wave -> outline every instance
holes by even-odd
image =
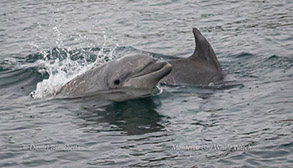
[[[133,52],[140,52],[131,47],[123,47],[115,46],[112,48],[87,48],[77,49],[55,48],[32,54],[25,57],[5,58],[0,64],[0,88],[19,88],[18,90],[22,92],[26,95],[30,95],[35,98],[43,97],[49,95],[54,95],[58,89],[64,85],[67,82],[73,78],[97,65],[102,64],[122,55]]]

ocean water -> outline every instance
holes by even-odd
[[[66,0],[62,1],[52,0],[48,1],[26,0],[1,0],[0,7],[0,167],[289,167],[293,167],[293,15],[293,2],[289,0],[227,0],[223,1],[191,0],[180,1],[174,0],[155,1],[121,0]],[[95,100],[62,100],[47,96],[67,81],[95,66],[131,53],[142,53],[151,55],[162,60],[174,57],[188,57],[194,51],[194,39],[191,31],[193,27],[197,27],[212,45],[229,81],[236,81],[237,85],[229,84],[225,87],[169,86],[161,86],[161,92],[148,97],[120,102],[106,102]]]

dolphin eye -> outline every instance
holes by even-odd
[[[120,83],[120,81],[121,80],[118,79],[114,80],[114,84],[117,85],[121,84]]]

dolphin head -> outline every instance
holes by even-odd
[[[153,89],[161,79],[169,74],[172,68],[170,64],[166,62],[158,62],[150,56],[144,55],[128,55],[130,56],[125,56],[116,60],[109,62],[107,74],[107,78],[106,82],[109,89],[129,88],[146,89]]]
[[[169,74],[172,68],[170,64],[166,62],[158,62],[153,58],[149,56],[145,55],[129,55],[106,63],[92,69],[76,77],[70,81],[65,84],[56,94],[67,97],[78,97],[107,94],[104,99],[115,100],[121,100],[138,97],[144,95],[151,93],[157,84],[161,79]]]

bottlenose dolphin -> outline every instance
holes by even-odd
[[[119,58],[98,66],[76,77],[64,85],[56,94],[59,95],[69,97],[78,97],[89,96],[107,92],[108,93],[114,92],[119,90],[120,91],[124,89],[142,89],[146,93],[151,93],[161,79],[170,73],[171,69],[171,65],[166,62],[157,62],[153,57],[145,55],[139,55],[130,55]]]
[[[74,97],[79,97],[87,95],[92,95],[110,91],[110,92],[125,89],[143,89],[148,93],[152,93],[154,87],[159,83],[174,85],[194,84],[199,85],[208,85],[211,83],[215,83],[224,79],[225,75],[221,68],[213,49],[209,43],[199,30],[193,27],[193,32],[195,39],[196,47],[194,52],[189,58],[180,58],[164,62],[157,62],[153,57],[139,54],[126,56],[101,65],[90,70],[83,74],[78,76],[67,83],[56,93],[59,95]]]
[[[163,83],[173,85],[191,84],[204,85],[209,85],[210,83],[214,83],[223,80],[225,75],[221,68],[213,49],[205,37],[201,34],[199,30],[193,27],[193,32],[195,39],[196,47],[194,53],[190,57],[186,58],[181,58],[168,61],[172,66],[172,70],[171,73],[162,79],[159,83]]]

